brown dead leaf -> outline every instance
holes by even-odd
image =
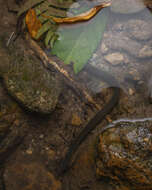
[[[29,9],[29,10],[26,15],[25,20],[28,30],[32,38],[35,38],[39,29],[43,26],[42,25],[40,21],[40,19],[39,21],[36,15],[36,13],[33,9]]]

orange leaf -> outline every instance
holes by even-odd
[[[111,5],[111,3],[103,3],[100,5],[96,6],[92,8],[88,11],[79,15],[72,17],[61,18],[50,16],[44,15],[46,14],[41,14],[42,17],[46,18],[51,19],[55,22],[59,24],[66,23],[72,23],[76,22],[87,21],[97,14],[101,9],[107,7]]]
[[[37,20],[39,19],[37,18],[35,10],[31,9],[27,12],[25,19],[25,22],[27,26],[29,32],[32,37],[35,38],[39,29],[40,29],[42,25],[40,21],[41,20]]]

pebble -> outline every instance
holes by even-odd
[[[112,53],[104,56],[104,59],[111,64],[116,65],[123,63],[124,57],[121,53],[117,52],[113,53]]]
[[[152,47],[148,46],[149,45],[144,45],[140,51],[139,52],[139,58],[150,58],[151,57],[152,59]]]
[[[152,21],[147,22],[143,20],[137,19],[132,19],[128,21],[125,25],[126,30],[128,35],[132,38],[136,39],[137,40],[146,40],[151,39],[152,35]]]

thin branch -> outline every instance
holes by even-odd
[[[69,72],[66,66],[60,63],[57,64],[57,63],[47,56],[47,55],[41,48],[37,43],[28,36],[27,39],[28,42],[31,48],[36,54],[40,59],[44,65],[47,69],[53,70],[53,69],[60,73],[63,77],[66,83],[68,83],[69,86],[74,89],[81,99],[84,99],[84,101],[88,102],[94,106],[95,108],[100,109],[100,106],[95,102],[91,96],[84,87],[80,86],[80,84],[73,79],[75,78],[72,73]]]

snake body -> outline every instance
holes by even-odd
[[[105,107],[96,113],[96,114],[88,123],[80,133],[76,139],[71,143],[64,159],[61,161],[60,166],[58,173],[58,175],[62,175],[69,169],[71,164],[70,163],[72,159],[73,154],[77,151],[78,148],[81,144],[86,138],[91,131],[95,129],[95,128],[105,117],[108,113],[110,113],[117,103],[118,103],[119,99],[120,89],[118,88],[118,84],[116,80],[113,76],[108,73],[104,71],[99,70],[93,67],[94,66],[87,65],[86,67],[86,71],[91,75],[93,75],[99,79],[106,82],[107,83],[111,86],[114,86],[112,87],[113,91],[113,94],[111,98],[108,103],[104,106]]]

